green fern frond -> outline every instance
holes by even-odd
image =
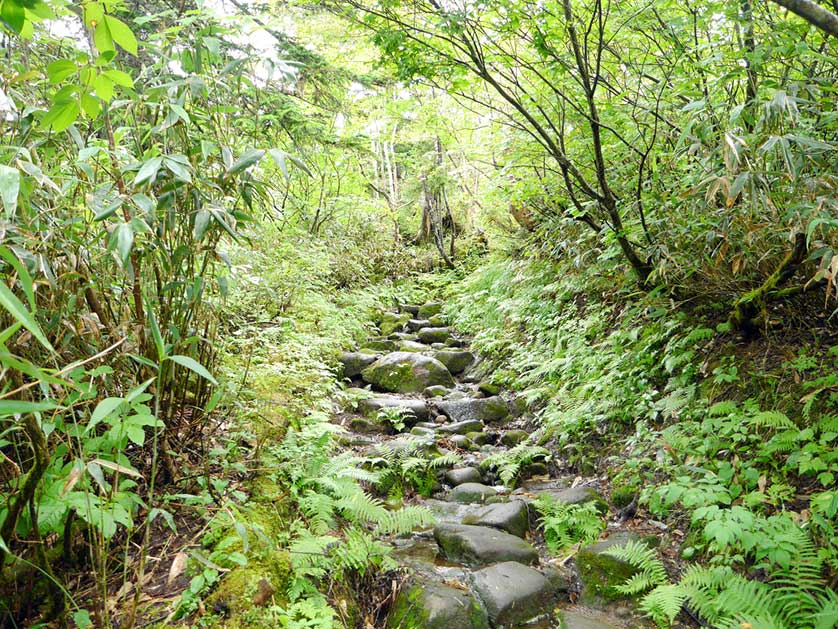
[[[418,528],[426,528],[434,524],[436,520],[433,514],[429,509],[419,506],[407,506],[398,510],[389,512],[380,522],[375,532],[385,535],[395,534],[400,535],[407,534]]]
[[[755,426],[775,430],[785,429],[790,430],[798,428],[784,413],[777,411],[759,411],[748,418],[748,423]]]
[[[736,402],[727,400],[712,405],[707,411],[708,415],[715,417],[726,416],[736,413],[738,409]]]
[[[820,598],[818,602],[819,606],[812,618],[814,621],[814,629],[832,629],[838,625],[838,593],[828,588]]]
[[[641,542],[629,540],[626,544],[610,548],[603,553],[628,563],[647,578],[650,585],[660,585],[670,582],[662,561],[658,557],[657,552]]]
[[[668,584],[657,586],[643,598],[639,605],[640,609],[649,615],[659,627],[670,627],[676,617],[680,612],[687,598],[687,592],[679,584]]]

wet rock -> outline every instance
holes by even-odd
[[[472,441],[464,435],[454,435],[449,438],[449,440],[456,448],[465,450],[469,450],[475,447]]]
[[[387,627],[406,629],[414,628],[431,629],[489,629],[488,617],[486,612],[469,591],[434,582],[418,582],[412,586],[401,590],[397,598],[387,621]]]
[[[518,429],[505,432],[500,439],[500,443],[508,447],[513,447],[524,441],[529,437],[529,433],[523,430],[516,430]]]
[[[518,626],[533,618],[552,611],[558,600],[559,592],[554,583],[535,569],[514,561],[506,561],[476,571],[473,576],[474,588],[486,606],[491,621],[497,626]]]
[[[465,467],[463,468],[456,468],[446,471],[444,478],[447,483],[454,487],[467,483],[481,483],[482,478],[478,469],[473,467]]]
[[[536,461],[528,464],[522,468],[519,473],[519,479],[525,479],[537,476],[543,476],[549,474],[549,469],[545,463]]]
[[[455,487],[448,493],[447,498],[449,501],[461,503],[484,503],[487,499],[497,495],[497,491],[492,487],[475,482],[466,482]]]
[[[564,629],[620,629],[615,625],[609,624],[601,621],[585,613],[577,611],[564,610],[560,614],[560,618],[562,622],[561,627]]]
[[[452,387],[455,381],[446,367],[440,362],[430,357],[408,352],[394,352],[380,358],[374,363],[363,370],[362,375],[365,381],[380,389],[399,393],[420,392],[430,386],[439,385]]]
[[[529,518],[527,506],[523,501],[515,500],[508,502],[491,504],[480,508],[466,515],[462,520],[463,524],[485,526],[503,530],[518,537],[524,538],[529,528]]]
[[[367,354],[359,352],[343,352],[339,358],[342,368],[343,377],[348,378],[353,378],[359,376],[362,370],[377,360],[378,356],[374,354]]]
[[[423,328],[431,327],[431,322],[427,319],[411,319],[407,321],[406,326],[409,331],[414,333]]]
[[[443,386],[437,385],[426,388],[423,392],[424,397],[442,397],[448,394],[451,390]]]
[[[387,336],[388,339],[396,341],[415,341],[419,339],[415,334],[402,332],[397,332]]]
[[[441,327],[437,328],[433,327],[425,327],[418,330],[417,335],[421,341],[428,344],[435,343],[443,343],[452,336],[449,329],[445,327]]]
[[[423,400],[397,397],[386,395],[376,395],[372,397],[358,401],[358,410],[365,415],[375,415],[381,410],[387,408],[404,408],[404,418],[406,425],[413,425],[417,422],[429,419],[429,410],[427,405]]]
[[[420,318],[429,318],[442,312],[443,304],[439,302],[428,302],[419,308],[417,316]]]
[[[395,332],[403,331],[411,315],[407,313],[383,313],[379,326],[379,330],[382,336],[387,336]]]
[[[478,420],[466,420],[442,425],[439,428],[440,433],[447,434],[455,434],[464,435],[470,432],[480,432],[483,430],[484,426],[482,422]]]
[[[483,381],[478,384],[478,390],[482,393],[487,396],[496,396],[500,391],[500,387],[492,382],[487,381]]]
[[[471,352],[454,350],[442,350],[434,353],[434,357],[445,365],[453,375],[461,373],[470,365],[474,362],[475,357]]]
[[[428,346],[420,342],[414,341],[400,341],[397,347],[398,351],[407,352],[422,352],[428,349]]]
[[[466,437],[470,439],[475,445],[480,446],[487,444],[489,439],[489,435],[484,432],[466,432]]]
[[[447,324],[447,319],[444,315],[440,314],[435,314],[429,318],[429,327],[445,327]]]
[[[505,532],[487,527],[450,524],[442,524],[434,528],[434,536],[444,557],[469,566],[483,566],[498,562],[515,561],[526,564],[536,563],[539,559],[536,550],[529,544],[520,538]]]
[[[365,342],[365,349],[371,349],[380,352],[393,352],[397,347],[397,343],[390,339],[383,338],[381,339],[371,339]]]
[[[453,421],[478,420],[486,423],[503,420],[509,416],[509,410],[507,404],[502,398],[495,396],[490,398],[474,399],[469,398],[457,400],[446,399],[437,403],[438,409]]]
[[[461,348],[465,346],[465,343],[461,340],[453,337],[449,337],[444,343],[447,347],[456,348]]]
[[[361,417],[354,417],[349,421],[348,428],[353,432],[363,434],[388,434],[392,432],[392,430],[390,426],[382,422],[375,421]]]
[[[415,426],[410,430],[410,434],[420,436],[433,437],[435,433],[435,430],[419,426]]]
[[[605,551],[632,541],[637,541],[641,539],[636,534],[619,532],[613,534],[606,540],[589,545],[579,550],[575,558],[579,576],[579,580],[583,587],[581,594],[581,600],[587,604],[595,605],[599,603],[625,598],[614,590],[614,586],[620,585],[637,572],[631,564],[606,554]]]
[[[450,401],[454,401],[470,399],[472,398],[464,391],[455,390],[450,392],[446,397],[445,395],[445,400]]]
[[[550,489],[538,492],[539,495],[545,495],[558,501],[570,504],[581,504],[589,502],[596,502],[598,510],[603,513],[607,511],[607,504],[599,493],[592,487],[579,486],[579,487],[556,489]]]
[[[435,343],[431,343],[430,347],[434,350],[443,350],[447,347],[444,343],[436,342]]]
[[[413,316],[417,316],[419,311],[420,305],[403,304],[399,304],[398,307],[399,311],[403,313],[407,313]]]

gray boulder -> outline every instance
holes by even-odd
[[[446,340],[451,337],[450,330],[446,327],[425,327],[417,330],[417,335],[421,341],[428,344],[435,343],[445,343]]]
[[[446,482],[453,487],[467,483],[481,483],[482,478],[478,469],[473,467],[465,467],[463,468],[455,468],[447,471],[444,477]]]
[[[475,358],[472,352],[455,350],[441,350],[434,353],[434,357],[445,365],[453,375],[461,373],[474,362]]]
[[[526,564],[536,563],[539,555],[532,546],[520,538],[505,532],[487,527],[450,524],[443,524],[434,528],[434,537],[443,556],[450,560],[470,566],[483,566],[499,562],[514,561]]]
[[[523,539],[529,529],[529,516],[527,506],[523,501],[514,500],[509,502],[486,505],[464,516],[462,524],[485,526],[503,530]]]
[[[488,629],[489,625],[486,611],[475,599],[471,592],[436,582],[421,582],[407,588],[403,588],[397,597],[386,623],[387,627],[403,629]]]
[[[376,395],[376,396],[358,401],[358,409],[362,414],[370,416],[374,415],[384,408],[405,408],[404,417],[406,425],[412,425],[419,421],[423,421],[429,418],[429,410],[427,405],[423,400],[397,397],[388,395]]]
[[[376,361],[379,357],[374,354],[367,354],[359,352],[343,352],[339,358],[342,368],[343,377],[348,378],[353,378],[359,376],[362,370]]]
[[[618,626],[601,621],[587,614],[576,611],[563,610],[560,615],[562,629],[619,629]]]
[[[393,351],[397,348],[397,344],[395,340],[384,338],[380,338],[376,339],[370,339],[365,342],[364,349],[370,349],[379,352],[389,352]]]
[[[407,321],[406,326],[408,330],[412,332],[416,332],[422,328],[431,327],[431,322],[427,319],[411,319]]]
[[[423,391],[423,395],[430,398],[437,397],[442,397],[447,395],[451,390],[443,386],[436,385],[427,388]]]
[[[482,422],[478,420],[467,420],[448,424],[445,424],[439,427],[439,432],[442,434],[457,434],[464,435],[470,432],[480,432],[483,430],[484,426]]]
[[[420,318],[429,318],[442,312],[443,304],[439,302],[429,302],[419,307],[417,315]]]
[[[474,588],[486,606],[491,622],[496,626],[518,626],[535,617],[552,612],[558,602],[559,590],[553,582],[535,569],[514,561],[505,561],[477,571],[472,575]]]
[[[444,400],[437,403],[438,410],[455,422],[470,420],[477,420],[489,423],[506,419],[509,415],[509,410],[505,401],[497,396],[478,399],[469,398],[456,400]]]
[[[467,503],[483,503],[488,499],[497,495],[497,491],[492,487],[476,482],[466,482],[456,486],[448,493],[447,498],[450,502]]]
[[[407,340],[403,341],[400,341],[398,345],[398,350],[404,352],[422,352],[429,349],[428,346],[420,342],[414,341]]]
[[[444,365],[438,361],[430,357],[415,353],[405,352],[394,352],[380,358],[362,371],[362,377],[375,387],[387,391],[403,393],[420,392],[431,386],[438,385],[450,387],[454,385],[453,377]]]
[[[529,437],[529,433],[523,430],[516,429],[505,432],[500,439],[500,443],[508,447],[513,447],[524,441]]]

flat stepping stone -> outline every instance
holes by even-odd
[[[362,376],[365,381],[382,390],[401,393],[421,392],[430,386],[439,385],[450,387],[454,385],[453,377],[444,365],[433,358],[416,353],[406,352],[393,352],[382,357],[362,371]]]
[[[432,327],[431,321],[427,319],[409,319],[406,324],[407,329],[411,332],[416,332],[423,328]]]
[[[429,318],[442,312],[443,304],[440,302],[429,302],[419,307],[417,314],[418,318]]]
[[[401,313],[407,313],[413,316],[417,316],[421,305],[403,304],[399,304],[398,308]]]
[[[398,342],[397,350],[405,352],[422,352],[428,350],[428,346],[420,342],[408,340]]]
[[[429,318],[430,327],[443,327],[447,326],[448,322],[445,316],[441,314],[435,314]]]
[[[524,538],[529,529],[529,515],[526,503],[519,500],[487,505],[465,515],[462,521],[463,524],[491,527],[505,531],[520,538]]]
[[[438,351],[434,353],[434,357],[445,365],[453,375],[461,373],[472,364],[476,360],[474,354],[468,351],[448,349]]]
[[[423,327],[417,331],[417,335],[421,341],[428,344],[435,343],[445,343],[445,341],[451,337],[451,331],[446,327]]]
[[[442,583],[428,582],[423,580],[407,588],[403,588],[397,597],[387,621],[387,627],[394,627],[432,629],[489,629],[488,613],[478,602],[470,591],[449,586]]]
[[[505,401],[496,395],[492,397],[476,399],[470,398],[456,400],[450,399],[444,400],[437,403],[437,409],[455,422],[471,420],[479,420],[487,423],[506,419],[509,415],[509,409]]]
[[[519,626],[536,617],[553,611],[559,597],[559,590],[553,582],[537,570],[513,561],[505,561],[474,572],[472,585],[486,607],[491,621],[496,626]]]
[[[348,378],[354,378],[360,375],[362,370],[376,361],[380,357],[375,354],[369,354],[358,352],[343,352],[339,358],[342,368],[343,377]]]
[[[404,330],[407,323],[411,316],[409,313],[384,313],[379,324],[379,330],[382,336],[388,336],[395,332],[400,332]]]
[[[417,422],[429,419],[429,410],[427,405],[423,400],[407,398],[403,398],[387,395],[376,395],[372,397],[360,400],[357,403],[359,412],[366,415],[376,415],[380,410],[388,408],[405,408],[404,417],[406,425],[413,425]]]
[[[447,471],[444,476],[445,481],[453,487],[467,483],[475,483],[480,484],[482,480],[481,474],[477,468],[471,467],[465,467],[463,468],[455,468]]]
[[[512,561],[527,564],[537,563],[538,555],[535,549],[521,538],[502,531],[486,527],[454,524],[441,524],[434,528],[434,537],[438,544],[442,555],[448,559],[469,566],[483,566],[499,562]]]
[[[489,498],[497,496],[498,492],[492,487],[480,483],[472,482],[467,482],[456,486],[447,495],[447,500],[460,503],[483,503]]]
[[[481,432],[484,428],[483,422],[476,420],[466,420],[453,423],[441,425],[438,429],[440,433],[447,434],[465,435],[471,432]]]
[[[397,350],[397,344],[395,340],[383,338],[384,339],[370,339],[365,342],[364,349],[369,349],[380,352],[391,352]]]
[[[578,611],[563,610],[560,614],[563,629],[621,629],[616,625],[603,622],[592,616]]]

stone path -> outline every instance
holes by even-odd
[[[529,503],[542,492],[572,503],[603,500],[593,487],[572,486],[574,478],[549,477],[546,456],[522,469],[514,492],[500,484],[497,470],[481,464],[489,456],[515,446],[529,438],[526,416],[517,404],[491,384],[474,377],[480,359],[468,350],[466,341],[446,326],[441,303],[428,303],[420,306],[406,305],[381,317],[379,337],[369,339],[359,350],[342,355],[343,376],[353,384],[348,394],[357,400],[357,406],[337,419],[349,432],[346,443],[367,456],[388,447],[391,452],[403,448],[430,458],[458,452],[461,463],[439,471],[431,498],[417,500],[436,514],[436,527],[393,540],[394,554],[412,574],[387,621],[390,628],[473,629],[516,627],[595,629],[647,626],[625,605],[598,610],[570,603],[586,585],[573,563],[562,565],[550,560],[540,541],[536,515]]]

